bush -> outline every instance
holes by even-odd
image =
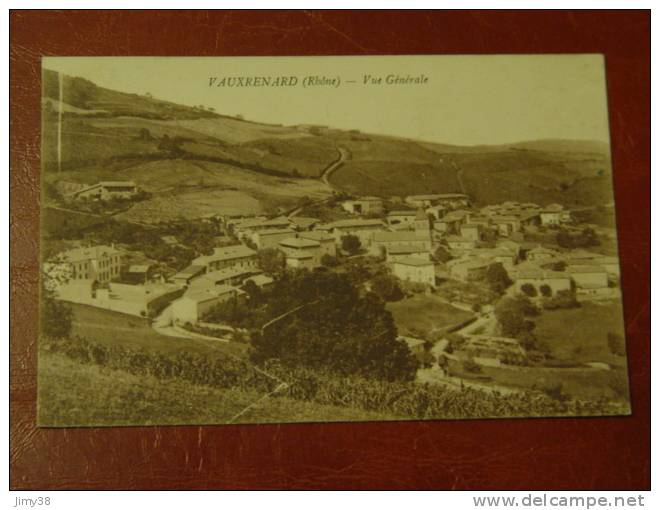
[[[339,266],[340,262],[338,258],[329,254],[324,254],[321,259],[321,263],[322,265],[330,268]]]
[[[349,234],[349,235],[342,236],[341,240],[342,244],[342,249],[351,255],[357,254],[361,248],[361,244],[360,240],[357,236]]]
[[[552,295],[552,290],[550,286],[546,284],[544,284],[540,286],[539,290],[542,296],[547,297],[551,297]]]
[[[615,355],[620,356],[625,356],[626,353],[625,348],[625,342],[623,337],[619,334],[612,332],[607,332],[607,341],[610,352]]]
[[[536,289],[533,284],[528,283],[524,283],[520,288],[520,289],[523,293],[529,297],[536,297],[538,294]]]
[[[465,359],[462,364],[463,368],[466,372],[473,373],[481,373],[482,371],[482,367],[472,359]]]

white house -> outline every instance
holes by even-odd
[[[412,257],[408,257],[392,262],[392,273],[404,282],[418,283],[431,286],[435,286],[435,272],[434,265],[431,261]]]

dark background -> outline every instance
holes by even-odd
[[[11,326],[10,387],[11,417],[10,484],[13,489],[48,488],[122,489],[265,488],[650,489],[650,14],[646,11],[357,11],[232,11],[13,11],[10,16],[10,46]],[[89,429],[36,429],[36,362],[39,194],[40,60],[41,55],[311,55],[438,54],[448,53],[604,53],[606,57],[611,134],[629,363],[631,371],[633,416],[614,418],[534,419],[381,423],[156,427]]]

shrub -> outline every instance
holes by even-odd
[[[462,364],[463,368],[466,372],[473,373],[481,373],[482,371],[482,367],[472,359],[465,359]]]
[[[620,356],[625,356],[625,342],[623,337],[619,334],[612,332],[607,332],[607,341],[610,352],[615,355]]]
[[[546,284],[544,284],[539,287],[539,290],[542,296],[547,297],[551,297],[552,295],[552,290],[550,286]]]
[[[528,283],[524,283],[520,288],[520,289],[523,293],[529,297],[536,297],[538,294],[536,289],[533,284]]]

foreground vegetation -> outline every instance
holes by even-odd
[[[627,405],[607,400],[581,401],[564,398],[554,398],[538,392],[529,392],[507,395],[467,388],[456,390],[437,385],[424,385],[413,382],[389,382],[363,378],[357,376],[339,377],[325,371],[287,368],[272,360],[263,364],[261,370],[236,358],[210,359],[206,356],[192,353],[183,353],[173,356],[116,346],[108,347],[81,339],[42,340],[40,358],[47,360],[49,356],[63,356],[82,365],[91,365],[132,375],[142,380],[189,384],[194,386],[269,395],[272,399],[287,398],[319,405],[346,407],[380,415],[413,419],[454,419],[527,416],[568,416],[625,414],[628,410]],[[45,388],[39,403],[45,410],[57,405],[57,401],[76,391],[68,387],[60,387],[56,394]],[[146,391],[137,397],[145,407],[150,401],[159,410],[159,397]],[[261,422],[262,418],[258,415],[243,415],[239,422]],[[209,420],[216,422],[224,422],[228,413],[223,410]],[[107,394],[96,399],[101,403],[101,398],[117,398]],[[125,400],[120,406],[130,404],[131,400]],[[303,420],[322,419],[311,416]],[[115,376],[112,381],[120,381],[121,377]]]
[[[226,423],[238,416],[237,421],[267,423],[318,421],[322,422],[379,420],[396,418],[395,416],[369,412],[344,406],[324,406],[288,398],[266,399],[257,391],[231,388],[221,389],[174,379],[164,380],[151,376],[140,376],[87,363],[80,363],[60,354],[42,352],[39,357],[38,396],[39,405],[38,420],[40,426],[92,426],[205,424]]]

